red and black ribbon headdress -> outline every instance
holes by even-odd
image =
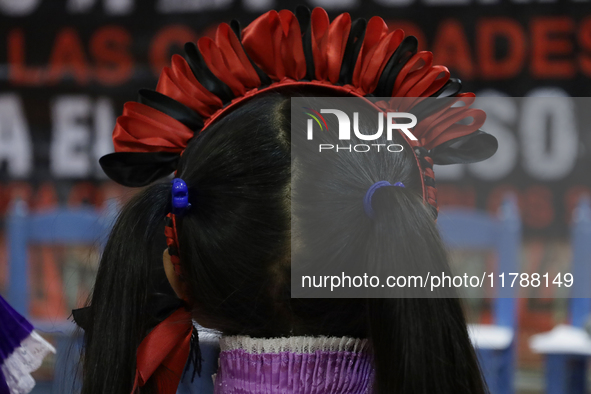
[[[185,58],[174,54],[171,66],[163,69],[156,90],[140,90],[138,102],[127,102],[113,133],[115,152],[100,158],[100,164],[109,177],[125,186],[144,186],[175,171],[180,156],[191,138],[205,129],[212,122],[242,100],[261,92],[296,85],[320,86],[353,96],[398,97],[456,97],[443,108],[421,120],[412,131],[419,141],[408,141],[415,149],[424,177],[424,200],[437,207],[432,164],[473,163],[493,156],[497,148],[497,139],[479,130],[485,119],[484,112],[470,107],[475,97],[473,93],[460,93],[461,82],[451,77],[446,67],[434,64],[431,52],[417,50],[417,39],[399,30],[389,32],[386,23],[380,17],[352,21],[348,13],[343,13],[330,22],[325,10],[316,7],[311,13],[306,7],[299,7],[295,14],[287,10],[266,12],[242,30],[237,21],[219,25],[214,40],[204,36],[196,43],[185,44]],[[456,101],[461,101],[466,105],[450,108]],[[473,118],[470,124],[461,123],[466,118]]]
[[[180,156],[190,140],[241,101],[262,92],[293,86],[319,86],[352,96],[363,97],[414,97],[417,106],[424,97],[449,97],[444,106],[422,117],[412,132],[419,140],[409,141],[422,173],[423,199],[437,211],[437,198],[433,169],[433,164],[471,163],[490,158],[497,149],[497,140],[479,129],[485,121],[485,112],[470,107],[475,97],[473,93],[460,93],[461,82],[451,77],[447,67],[434,64],[431,52],[417,50],[417,39],[399,30],[391,31],[380,17],[352,21],[348,13],[341,14],[331,22],[325,10],[316,7],[311,13],[306,7],[299,7],[295,14],[287,10],[266,12],[242,30],[237,21],[219,25],[214,40],[204,36],[198,42],[185,44],[185,56],[173,55],[171,66],[163,68],[156,90],[140,90],[138,102],[127,102],[113,132],[115,152],[100,158],[101,167],[110,178],[126,186],[144,186],[175,171]],[[167,370],[182,371],[189,351],[177,352],[173,350],[157,353],[145,351],[154,337],[153,333],[162,334],[157,326],[142,344],[138,357],[136,385],[140,386],[153,375],[166,392],[175,393],[177,383],[158,377],[159,365],[166,365]],[[185,346],[191,330],[177,328],[178,346]],[[168,244],[178,251],[173,219]],[[149,369],[143,357],[150,353]],[[451,105],[461,101],[464,105],[459,107]]]

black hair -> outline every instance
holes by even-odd
[[[368,337],[372,344],[376,373],[374,392],[409,394],[438,392],[447,394],[482,393],[486,390],[468,334],[460,301],[456,298],[419,298],[323,299],[291,298],[290,263],[291,219],[301,209],[317,209],[320,216],[326,211],[322,206],[303,206],[304,200],[292,200],[292,171],[308,174],[312,163],[291,164],[290,94],[271,93],[252,98],[218,120],[190,142],[179,163],[177,176],[187,182],[192,209],[178,223],[181,265],[188,296],[194,306],[193,317],[203,326],[214,328],[226,334],[265,337],[313,335]],[[83,370],[83,394],[129,393],[133,385],[137,347],[156,320],[149,300],[153,291],[167,287],[161,259],[164,248],[164,218],[170,209],[170,182],[161,182],[145,188],[124,207],[113,229],[103,254],[90,304],[91,323],[86,330]],[[404,145],[404,151],[395,155],[380,155],[382,162],[363,155],[334,155],[336,173],[333,169],[330,182],[324,181],[322,171],[312,181],[320,195],[329,195],[344,203],[331,211],[330,220],[345,217],[338,212],[347,212],[347,220],[336,221],[334,229],[355,239],[356,234],[366,234],[367,245],[356,244],[373,260],[387,259],[402,270],[416,264],[448,270],[447,256],[437,230],[432,210],[422,199],[420,172],[409,145],[396,134],[393,142]],[[374,194],[373,205],[378,217],[372,221],[364,215],[362,201],[368,187],[380,180],[403,182],[406,187],[379,188]],[[141,393],[155,393],[155,388],[147,385]],[[313,236],[303,235],[304,244]]]

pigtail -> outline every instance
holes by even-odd
[[[374,387],[376,393],[382,394],[391,393],[408,394],[429,393],[482,394],[486,392],[475,353],[470,341],[459,298],[451,298],[452,293],[447,290],[439,297],[435,294],[430,298],[380,298],[368,299],[368,332],[372,342],[376,372]],[[402,187],[382,187],[374,193],[372,204],[376,216],[367,224],[372,234],[369,249],[370,264],[383,267],[386,260],[388,275],[421,275],[429,272],[449,272],[448,259],[438,232],[432,211],[413,190]]]
[[[108,240],[100,262],[96,281],[85,318],[85,348],[83,356],[82,394],[130,393],[134,385],[137,348],[149,329],[155,326],[164,314],[178,306],[179,299],[174,296],[164,273],[162,261],[162,252],[166,246],[164,240],[164,218],[170,208],[170,184],[157,184],[147,188],[131,199],[121,211]],[[161,295],[156,303],[153,298],[157,293]],[[148,386],[141,393],[151,392]]]

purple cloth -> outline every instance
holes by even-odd
[[[215,394],[274,394],[278,393],[301,394],[366,394],[370,393],[374,374],[371,354],[367,352],[335,351],[318,351],[311,353],[299,353],[289,352],[256,354],[248,353],[243,348],[220,352],[219,370],[215,378]]]
[[[3,364],[4,360],[17,348],[18,348],[23,340],[30,335],[33,330],[33,326],[22,316],[17,312],[0,295],[0,364]]]
[[[1,369],[0,370],[0,394],[9,394],[10,392],[9,388],[6,382],[6,380],[3,373]]]
[[[33,330],[33,326],[22,316],[12,308],[4,298],[0,295],[0,366],[4,364],[5,360],[18,348],[23,340],[28,337]],[[0,394],[4,394],[10,392],[6,383],[5,378],[0,369]]]

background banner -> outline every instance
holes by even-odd
[[[260,13],[269,9],[294,9],[298,3],[275,0],[214,1],[192,0],[0,0],[0,217],[4,215],[12,198],[17,194],[35,206],[59,202],[101,204],[114,186],[106,178],[98,165],[98,158],[112,150],[111,130],[124,102],[135,99],[138,88],[155,88],[160,69],[169,64],[171,53],[180,53],[183,43],[214,34],[213,26],[236,17],[244,26]],[[332,17],[341,12],[350,12],[353,18],[381,15],[392,29],[401,28],[418,38],[421,49],[433,50],[435,64],[444,64],[464,83],[464,91],[474,91],[477,95],[522,97],[553,96],[565,110],[573,106],[571,97],[589,95],[591,71],[591,22],[589,1],[467,0],[320,0],[304,3],[310,7],[323,6]],[[501,105],[486,111],[497,120],[490,131],[508,148],[500,150],[497,158],[479,165],[436,170],[441,205],[460,205],[496,211],[504,192],[511,190],[518,194],[526,235],[567,236],[569,218],[579,196],[591,191],[591,177],[588,172],[591,135],[586,124],[564,127],[563,113],[552,107],[522,109]]]
[[[496,216],[508,191],[514,193],[523,230],[523,243],[519,242],[519,273],[549,273],[550,286],[521,288],[514,305],[518,313],[517,351],[519,368],[542,371],[542,358],[529,350],[528,340],[533,335],[570,320],[568,298],[572,289],[552,284],[557,274],[573,273],[573,213],[582,195],[591,196],[591,131],[576,111],[588,111],[584,101],[575,102],[576,97],[591,96],[591,0],[325,0],[307,1],[257,0],[0,0],[0,293],[5,294],[12,268],[8,255],[7,225],[15,197],[25,200],[31,212],[64,205],[70,208],[86,205],[106,208],[108,199],[127,197],[134,192],[109,181],[98,166],[98,158],[112,151],[111,132],[125,101],[136,100],[139,88],[155,89],[161,69],[169,64],[172,53],[181,53],[183,44],[203,36],[213,37],[215,25],[237,18],[243,27],[268,9],[294,9],[298,5],[326,8],[331,18],[348,11],[353,18],[381,16],[392,29],[400,28],[419,39],[419,49],[433,51],[434,63],[448,66],[453,77],[462,79],[463,89],[487,98],[482,107],[488,114],[485,130],[499,139],[499,152],[486,162],[470,165],[435,166],[439,206],[443,209],[453,206],[482,209]],[[36,244],[29,249],[28,279],[31,317],[65,321],[72,309],[81,306],[93,285],[99,257],[98,247],[90,251],[83,247],[52,248]],[[463,272],[492,272],[498,259],[494,251],[453,250],[451,257]],[[492,323],[493,303],[470,293],[468,300],[471,322]],[[529,375],[517,384],[529,393],[543,390],[540,378],[531,390]],[[553,105],[532,105],[539,96],[551,96]],[[494,97],[523,97],[523,99],[494,101]],[[585,282],[575,273],[575,284]]]

